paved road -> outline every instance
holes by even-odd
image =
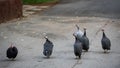
[[[101,11],[93,11],[95,12],[91,14],[90,8],[87,12],[86,9],[91,7],[92,8],[98,7],[99,8],[95,8],[100,10],[103,5],[103,3],[102,5],[103,0],[75,0],[77,1],[69,0],[70,1],[64,0],[66,1],[61,1],[61,4],[59,4],[47,10],[41,14],[37,14],[21,20],[13,21],[8,22],[10,23],[5,23],[0,25],[0,68],[119,68],[120,66],[120,45],[119,47],[120,41],[120,30],[119,15],[118,4],[117,0],[111,1],[113,0],[104,0],[104,3],[108,3],[108,7],[110,7],[109,2],[110,3],[117,6],[110,6],[113,7],[112,9],[116,9],[115,12],[111,11],[111,12],[107,14],[101,13]],[[79,25],[81,30],[83,31],[83,28],[86,27],[87,29],[87,35],[90,40],[90,48],[89,52],[83,52],[81,60],[75,59],[74,52],[73,53],[74,36],[73,38],[72,33],[76,31],[75,24]],[[42,53],[43,49],[43,45],[45,41],[44,37],[43,39],[43,33],[46,32],[49,38],[54,44],[54,50],[52,55],[50,59],[45,58],[43,54]],[[112,47],[110,53],[106,54],[104,54],[100,43],[102,35],[102,32],[100,31],[103,27],[104,28],[107,35],[110,39],[112,44]],[[15,60],[16,61],[11,61],[6,58],[6,50],[10,45],[12,41],[19,50],[19,53]],[[83,6],[85,12],[81,17],[82,13],[74,14],[75,8],[69,6],[75,6],[78,12],[83,9],[81,9]],[[94,17],[94,14],[95,13],[100,14],[96,17]],[[80,8],[79,8],[74,5],[81,5]],[[104,11],[107,12],[107,11],[104,6]],[[99,5],[94,7],[93,7],[94,5]],[[57,11],[59,10],[59,14],[56,13],[58,13]],[[69,11],[70,10],[74,11],[73,12]],[[70,8],[68,11],[67,8]],[[106,16],[101,16],[101,15],[105,15]],[[89,3],[89,5],[87,4],[85,3]],[[87,13],[85,16],[83,15]],[[111,9],[112,8],[108,8],[109,9]]]
[[[120,18],[120,6],[119,8],[120,4],[119,5],[120,1],[120,0],[60,0],[60,4],[56,6],[55,5],[52,9],[46,10],[48,11],[43,14],[46,15],[51,15],[56,16],[54,15],[59,16],[57,15],[62,16],[77,16],[81,17],[85,16],[89,17],[87,16],[91,17],[92,16],[101,17],[114,18],[118,18],[116,19]]]

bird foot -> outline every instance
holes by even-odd
[[[107,50],[107,53],[110,53],[110,50]]]
[[[107,53],[107,50],[104,50],[104,53]]]
[[[85,51],[88,52],[88,50]]]
[[[79,59],[81,59],[81,56],[79,56]]]
[[[12,61],[14,61],[14,58],[11,58]]]

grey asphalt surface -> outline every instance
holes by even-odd
[[[90,0],[69,0],[63,1],[61,0],[61,3],[46,10],[44,12],[33,15],[21,20],[17,20],[9,21],[9,23],[4,23],[0,25],[0,68],[119,68],[120,66],[120,31],[119,14],[120,14],[119,10],[119,6],[117,6],[120,1],[118,0]],[[80,60],[76,59],[75,58],[73,50],[74,38],[72,35],[76,30],[75,24],[79,25],[81,30],[83,31],[83,28],[86,27],[87,29],[87,35],[90,41],[90,50],[87,52],[83,52],[82,57]],[[44,36],[43,38],[43,33],[47,33],[47,34],[49,38],[54,44],[54,50],[52,56],[48,59],[42,54],[43,50],[43,45],[45,41]],[[101,45],[101,40],[102,34],[101,29],[104,28],[105,30],[106,35],[110,38],[112,44],[110,53],[104,54]],[[10,61],[6,56],[6,49],[10,46],[11,42],[17,47],[19,51],[18,55],[14,61]],[[105,4],[106,2],[107,7],[103,7],[104,2]],[[93,11],[97,9],[99,9],[99,11]],[[75,12],[79,12],[76,15]],[[105,10],[100,10],[103,9]]]
[[[119,8],[120,4],[119,5],[120,1],[120,0],[60,0],[60,4],[55,6],[51,9],[47,10],[47,12],[44,12],[43,11],[44,15],[48,15],[59,16],[57,15],[62,16],[75,16],[84,17],[82,16],[87,17],[93,17],[91,16],[95,17],[93,16],[100,17],[115,18],[119,19],[120,17],[120,6]]]

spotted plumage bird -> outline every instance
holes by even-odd
[[[13,60],[14,59],[15,59],[18,53],[18,49],[14,46],[11,44],[11,45],[7,50],[6,54],[8,58]]]
[[[89,49],[89,40],[86,34],[86,28],[84,28],[84,33],[82,37],[81,36],[81,41],[83,46],[83,50],[84,50],[88,51]]]
[[[53,46],[54,46],[52,42],[49,40],[47,36],[43,37],[46,39],[46,43],[45,41],[44,46],[43,54],[49,58],[52,54],[53,50]]]
[[[102,37],[101,41],[102,47],[104,51],[104,53],[109,52],[107,51],[111,49],[111,41],[110,40],[106,35],[104,31],[104,29],[102,29],[103,34]]]
[[[73,34],[73,35],[75,38],[74,48],[74,52],[75,56],[81,58],[82,52],[82,43],[81,42],[76,35]]]

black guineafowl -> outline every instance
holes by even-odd
[[[101,40],[102,48],[104,49],[104,53],[106,53],[106,51],[110,50],[111,45],[111,41],[110,40],[105,34],[104,29],[102,29],[103,35]]]
[[[75,37],[77,36],[73,34],[73,35],[75,38],[74,48],[74,52],[75,56],[81,58],[82,52],[82,44],[78,38],[79,37]]]
[[[44,46],[43,54],[49,58],[51,55],[53,51],[53,46],[54,46],[52,42],[49,40],[47,36],[43,37],[46,39],[46,43],[45,41]]]
[[[14,46],[11,44],[11,45],[7,50],[6,54],[8,58],[14,60],[16,57],[18,53],[18,49]]]
[[[89,40],[87,36],[86,35],[86,28],[84,28],[84,33],[81,39],[83,39],[81,41],[83,46],[83,50],[84,50],[88,51],[89,49]]]

